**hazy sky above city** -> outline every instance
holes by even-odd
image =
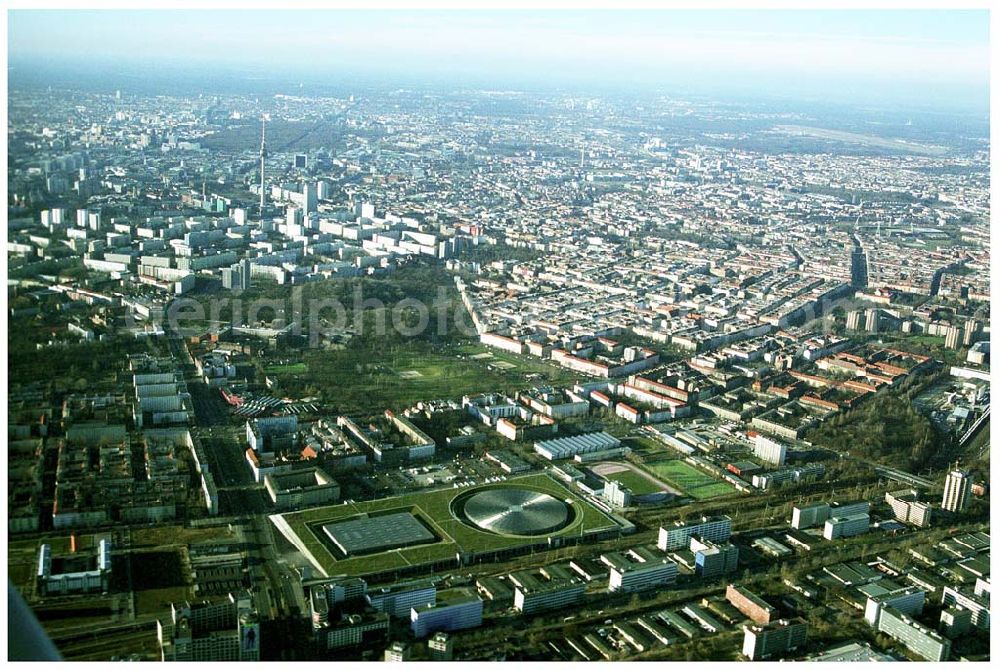
[[[989,15],[985,10],[821,11],[476,11],[329,11],[307,10],[257,11],[23,11],[9,12],[9,56],[11,60],[102,64],[154,59],[164,65],[202,63],[261,69],[309,78],[340,73],[475,78],[480,84],[510,87],[522,82],[645,84],[738,93],[752,90],[782,96],[827,96],[844,101],[987,107],[989,74]]]

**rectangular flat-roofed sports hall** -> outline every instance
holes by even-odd
[[[323,530],[329,539],[347,556],[372,553],[389,549],[435,541],[435,536],[410,512],[399,512],[380,516],[358,518],[324,525]]]

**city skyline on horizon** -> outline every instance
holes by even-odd
[[[493,662],[678,663],[990,661],[991,528],[992,126],[989,110],[992,10],[730,9],[628,9],[243,9],[269,0],[210,0],[208,11],[188,0],[151,0],[165,9],[45,10],[8,0],[7,86],[6,215],[8,660],[249,663]]]
[[[8,61],[15,71],[19,63],[45,62],[51,67],[114,68],[153,61],[165,71],[214,63],[221,68],[308,80],[342,76],[404,77],[495,85],[609,85],[670,88],[735,95],[752,94],[874,104],[899,104],[981,111],[989,108],[989,12],[985,10],[673,10],[610,11],[600,10],[484,11],[296,10],[11,10],[8,15]]]

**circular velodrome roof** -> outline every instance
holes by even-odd
[[[464,503],[463,512],[469,521],[480,528],[495,533],[511,535],[540,535],[557,529],[565,525],[570,517],[570,511],[565,503],[545,493],[523,489],[509,488],[488,489],[472,496]]]

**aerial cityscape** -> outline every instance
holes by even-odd
[[[990,661],[990,200],[989,11],[983,10],[612,12],[57,10],[7,11],[7,482],[8,660],[91,661]]]

